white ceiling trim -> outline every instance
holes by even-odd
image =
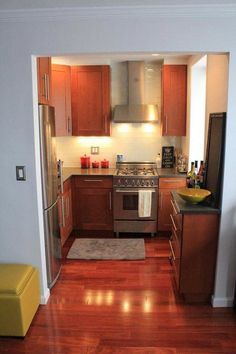
[[[236,17],[236,4],[227,4],[223,5],[219,4],[211,5],[204,5],[201,4],[197,5],[160,5],[150,6],[140,5],[132,6],[88,7],[66,8],[33,9],[7,10],[0,11],[0,22],[23,22],[46,21],[67,20],[69,21],[77,19],[110,18],[116,17],[124,19],[150,17],[187,17],[196,18],[203,17]]]

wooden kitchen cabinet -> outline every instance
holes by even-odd
[[[52,104],[55,108],[55,118],[56,136],[68,136],[72,135],[72,127],[71,104],[71,71],[70,66],[64,65],[52,64],[52,101],[51,99]]]
[[[72,115],[73,135],[78,136],[110,136],[110,119],[111,115],[110,100],[110,67],[106,65],[103,66],[77,66],[71,67],[71,85],[72,107]]]
[[[187,65],[163,65],[162,70],[162,116],[161,127],[163,136],[186,136],[186,112],[187,90]]]
[[[206,212],[202,211],[198,212],[179,212],[175,201],[172,199],[172,211],[171,215],[172,223],[172,233],[170,241],[171,260],[173,267],[176,286],[179,293],[182,294],[186,302],[209,302],[213,292],[215,271],[218,239],[219,218],[219,214],[215,212]]]
[[[71,177],[64,182],[63,187],[64,190],[61,196],[59,206],[59,214],[60,225],[61,242],[63,246],[73,229],[72,198],[72,188]],[[63,216],[63,212],[62,208],[64,208],[64,214]],[[64,219],[64,226],[63,223],[63,217]]]
[[[171,220],[170,215],[172,210],[171,199],[171,191],[178,188],[185,187],[186,185],[186,179],[181,177],[175,178],[168,177],[159,178],[159,201],[158,206],[159,204],[158,211],[158,231],[171,231]]]
[[[74,176],[74,212],[75,228],[79,230],[113,230],[112,191],[112,177],[102,177],[98,176],[94,177],[86,176]]]
[[[50,105],[51,103],[51,58],[49,57],[40,57],[38,58],[37,59],[37,63],[38,83],[38,103],[42,104],[46,104]]]

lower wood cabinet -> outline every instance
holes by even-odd
[[[185,187],[186,185],[186,179],[181,177],[176,178],[170,177],[164,177],[159,179],[159,193],[158,214],[158,231],[171,231],[171,220],[170,215],[172,210],[171,201],[171,191],[178,188]]]
[[[171,261],[173,266],[175,280],[178,292],[183,295],[186,302],[210,302],[211,296],[213,292],[214,284],[217,249],[218,238],[219,218],[219,214],[207,212],[191,213],[178,213],[173,199],[171,216],[172,224],[172,234],[170,240]]]
[[[75,228],[79,230],[113,230],[112,189],[112,177],[101,177],[74,176],[74,195],[73,199],[74,205],[74,218]]]
[[[62,195],[61,196],[59,204],[59,212],[60,225],[61,242],[63,246],[65,242],[69,236],[73,229],[73,224],[72,203],[72,189],[71,178],[70,178],[64,182],[63,186],[64,190]]]

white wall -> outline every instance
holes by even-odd
[[[16,261],[33,263],[41,269],[42,295],[46,299],[44,255],[42,251],[43,237],[40,227],[42,223],[40,205],[36,196],[40,188],[37,183],[36,172],[39,166],[34,156],[38,156],[37,143],[35,147],[34,137],[38,132],[34,124],[34,116],[37,120],[37,103],[32,98],[32,74],[31,55],[53,54],[132,52],[165,52],[169,51],[184,52],[230,52],[229,75],[229,91],[223,204],[214,305],[224,305],[231,304],[236,276],[236,240],[235,236],[236,224],[235,210],[236,206],[236,184],[232,183],[236,178],[236,170],[232,168],[232,160],[236,153],[236,105],[235,101],[236,83],[236,53],[235,30],[236,8],[231,4],[229,12],[226,2],[214,8],[200,5],[195,8],[182,2],[182,8],[177,8],[178,1],[175,0],[173,8],[164,5],[159,8],[154,5],[150,8],[143,6],[126,10],[123,6],[109,8],[109,2],[107,8],[71,10],[63,10],[52,13],[50,9],[46,11],[31,11],[26,18],[24,13],[0,13],[0,44],[1,48],[0,65],[0,93],[1,115],[0,144],[1,176],[0,223],[0,262]],[[26,182],[15,182],[15,166],[18,164],[26,165],[27,177]]]

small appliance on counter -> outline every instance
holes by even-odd
[[[84,169],[90,168],[90,156],[88,156],[85,154],[84,156],[80,157],[81,163],[81,168]]]

